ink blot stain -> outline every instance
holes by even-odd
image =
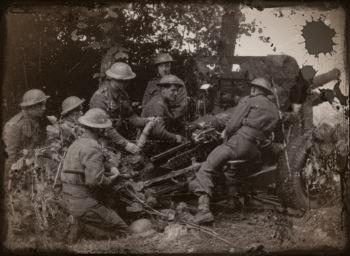
[[[309,22],[307,21],[302,30],[302,35],[305,40],[305,47],[309,54],[317,57],[322,52],[325,56],[328,52],[331,56],[333,52],[334,54],[333,46],[336,44],[333,42],[333,38],[336,34],[335,30],[331,28],[323,22],[320,17],[318,21],[313,20]]]

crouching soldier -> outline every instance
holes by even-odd
[[[266,96],[273,94],[269,81],[263,78],[257,78],[250,82],[251,88],[250,95],[241,99],[236,107],[232,110],[230,118],[223,133],[225,142],[221,145],[215,148],[209,155],[195,176],[195,178],[190,184],[190,189],[199,197],[198,202],[198,211],[195,217],[195,222],[199,224],[213,221],[214,217],[209,208],[210,199],[214,187],[213,178],[213,174],[221,168],[227,161],[240,159],[245,160],[253,160],[259,158],[261,154],[259,147],[260,143],[262,145],[274,130],[279,119],[278,110],[274,103]]]
[[[46,109],[46,102],[49,97],[42,91],[38,89],[32,89],[24,93],[20,106],[22,111],[9,120],[5,125],[3,131],[3,140],[6,147],[6,153],[8,154],[8,158],[6,162],[6,169],[8,170],[14,162],[18,160],[21,156],[23,149],[33,150],[44,143],[46,136],[45,128],[46,124],[44,118],[43,119]]]
[[[65,99],[62,103],[62,110],[60,120],[56,121],[54,117],[49,119],[53,124],[47,126],[47,142],[50,146],[50,150],[57,153],[62,154],[73,142],[80,135],[83,133],[83,128],[79,124],[78,120],[83,114],[83,104],[85,100],[79,98],[75,96],[70,96]]]
[[[160,92],[159,94],[154,96],[147,104],[144,109],[142,115],[144,117],[158,117],[161,119],[156,124],[151,131],[152,137],[158,139],[168,141],[166,142],[180,143],[184,141],[184,138],[179,134],[184,132],[184,125],[177,120],[171,108],[171,103],[175,101],[177,95],[180,88],[184,86],[183,81],[174,75],[165,75],[158,83],[158,85]]]
[[[111,235],[122,234],[128,233],[128,227],[115,211],[101,203],[103,198],[99,198],[99,191],[110,186],[113,181],[119,176],[119,171],[114,167],[109,170],[106,167],[107,161],[103,152],[102,147],[98,140],[101,138],[104,131],[112,126],[112,123],[103,109],[93,108],[86,112],[83,116],[78,119],[80,124],[84,127],[84,133],[69,147],[63,162],[63,166],[61,176],[63,197],[65,205],[69,213],[80,223],[102,230]]]

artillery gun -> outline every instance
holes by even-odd
[[[337,185],[334,171],[330,170],[325,171],[324,167],[312,168],[311,160],[321,156],[313,154],[317,148],[325,144],[324,140],[318,136],[318,129],[314,127],[310,129],[299,129],[293,136],[286,138],[288,127],[283,131],[276,131],[274,140],[263,150],[263,156],[252,164],[242,160],[230,161],[224,168],[224,176],[219,177],[217,182],[225,185],[218,187],[218,194],[227,193],[227,189],[233,181],[245,194],[248,190],[253,197],[258,189],[274,193],[267,197],[292,208],[303,209],[316,208],[331,202],[330,198],[334,198],[334,189]],[[203,127],[198,126],[198,120],[188,125],[187,133],[190,134],[188,142],[170,149],[160,154],[151,157],[151,161],[157,168],[163,170],[162,174],[145,181],[138,182],[133,189],[147,195],[143,198],[147,201],[147,197],[157,198],[166,195],[174,195],[188,191],[188,182],[194,175],[200,164],[215,147],[221,143],[220,132],[228,118],[230,108],[226,111],[220,127],[213,125],[212,119],[219,119],[215,113],[220,113],[223,109],[213,104],[208,104],[207,112],[211,110],[211,114],[204,116],[204,121],[208,121]],[[298,83],[302,80],[307,80],[299,69],[294,59],[288,56],[269,56],[265,57],[236,57],[232,59],[240,66],[239,71],[219,78],[216,85],[218,96],[229,93],[241,97],[248,94],[248,83],[252,76],[264,76],[274,81],[275,91],[279,99],[279,107],[282,112],[291,111],[292,107],[289,95],[291,90],[303,88]],[[335,69],[323,74],[309,79],[309,88],[313,89],[339,77],[339,71]],[[299,122],[290,124],[291,129],[300,124],[303,119],[299,117]],[[337,155],[337,148],[333,148],[333,155]],[[303,102],[298,97],[295,102]],[[261,66],[255,70],[251,69],[259,65]],[[306,88],[301,95],[308,92]],[[253,191],[248,187],[255,187]],[[281,144],[285,139],[285,145]],[[333,141],[333,146],[337,143]]]

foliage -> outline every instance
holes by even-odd
[[[9,195],[9,205],[8,209],[10,229],[11,231],[10,236],[12,239],[20,237],[38,237],[42,245],[45,249],[49,244],[49,239],[54,239],[56,242],[64,240],[64,236],[67,230],[67,215],[62,209],[60,204],[61,196],[58,190],[53,190],[53,183],[56,169],[58,165],[56,161],[41,157],[42,149],[38,149],[32,154],[25,150],[23,155],[17,162],[12,165],[10,173],[8,189]]]
[[[348,154],[349,150],[346,141],[348,141],[348,127],[344,126],[344,124],[340,124],[333,128],[332,127],[333,140],[327,142],[323,141],[314,144],[312,148],[311,153],[308,158],[303,172],[307,188],[307,192],[311,195],[319,194],[323,198],[325,203],[334,203],[333,199],[338,199],[339,201],[341,179],[344,179],[344,176],[348,175]]]
[[[189,3],[185,4],[171,3],[162,3],[157,4],[144,2],[135,2],[135,3],[104,6],[95,6],[94,8],[80,7],[75,7],[61,12],[61,19],[71,21],[70,25],[62,27],[57,31],[59,40],[64,44],[71,40],[81,45],[82,49],[90,48],[95,49],[106,49],[116,44],[126,47],[133,55],[132,63],[137,64],[144,63],[155,51],[167,51],[173,49],[179,50],[181,52],[200,52],[209,55],[215,54],[218,41],[221,24],[220,18],[224,12],[223,8],[217,4],[207,4]]]

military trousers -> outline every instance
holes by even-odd
[[[209,155],[206,160],[202,165],[200,169],[196,172],[195,179],[190,182],[189,187],[195,194],[199,195],[204,193],[212,196],[214,185],[213,179],[215,174],[221,171],[223,166],[230,160],[247,160],[259,158],[261,154],[257,146],[253,141],[248,139],[244,136],[240,134],[234,134],[228,141],[215,148]]]
[[[92,207],[91,207],[81,216],[77,218],[81,223],[93,226],[106,232],[106,234],[124,235],[130,233],[127,225],[119,215],[115,211],[100,204],[98,204]]]

